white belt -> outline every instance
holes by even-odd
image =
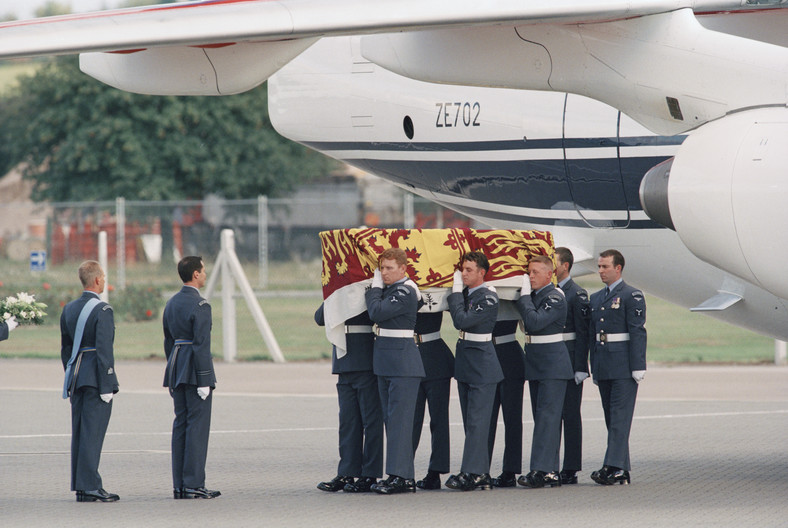
[[[374,329],[371,325],[345,325],[345,333],[348,334],[373,333]]]
[[[511,334],[498,336],[493,336],[492,340],[495,345],[497,345],[516,341],[516,333]]]
[[[573,333],[564,333],[562,336],[563,341],[567,341],[576,340],[577,336],[576,332],[571,332]]]
[[[484,342],[492,340],[492,333],[480,334],[472,333],[463,331],[459,331],[459,338],[464,340],[478,342]]]
[[[597,334],[596,335],[596,341],[601,343],[610,342],[622,342],[630,340],[630,334],[628,333],[607,334],[607,333],[602,332]]]
[[[439,331],[425,334],[415,334],[414,339],[416,343],[424,343],[441,339],[441,332]]]
[[[375,332],[377,336],[383,337],[402,338],[413,338],[414,334],[413,330],[399,329],[393,329],[377,328]]]
[[[564,341],[563,334],[539,335],[531,335],[525,334],[525,344],[545,344],[561,342]]]

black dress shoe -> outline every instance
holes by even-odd
[[[119,495],[107,492],[102,488],[87,491],[77,490],[76,493],[76,502],[93,502],[97,501],[104,502],[114,502],[119,500]]]
[[[437,490],[441,488],[440,473],[432,471],[428,471],[427,475],[423,479],[416,482],[416,487],[426,490]]]
[[[515,474],[511,472],[504,471],[497,477],[492,479],[492,485],[498,488],[511,487],[515,487],[517,483]]]
[[[522,486],[530,488],[542,488],[546,486],[554,487],[561,486],[561,480],[558,473],[554,472],[545,473],[544,471],[532,470],[528,474],[520,476],[517,481]]]
[[[341,476],[337,475],[339,476],[334,477],[331,481],[321,482],[317,485],[317,488],[323,491],[332,492],[343,490],[346,485],[354,482],[354,477],[349,477]]]
[[[578,483],[578,478],[576,474],[576,471],[572,470],[563,470],[559,473],[561,484],[565,485],[576,484]]]
[[[489,474],[473,474],[462,472],[457,475],[451,475],[446,482],[446,486],[452,489],[463,491],[471,491],[476,489],[485,490],[490,490],[493,486],[492,480]]]
[[[371,492],[371,486],[376,483],[376,479],[373,477],[361,477],[354,482],[346,484],[343,489],[344,492],[353,493]]]
[[[377,484],[374,490],[377,493],[387,495],[410,492],[416,492],[416,487],[414,479],[406,479],[396,476],[392,476],[386,481]]]
[[[174,488],[173,491],[173,498],[176,499],[181,499],[183,498],[182,493],[183,495],[183,489],[181,488]]]
[[[370,491],[376,492],[379,486],[386,486],[390,484],[391,482],[395,477],[391,475],[385,479],[380,480],[370,486]]]
[[[210,499],[215,498],[221,495],[221,492],[216,490],[209,490],[203,487],[195,488],[189,488],[185,487],[182,491],[181,498],[186,499],[195,499],[199,498],[204,499]]]
[[[617,483],[622,485],[626,484],[630,484],[631,481],[629,472],[612,466],[603,466],[600,470],[594,471],[591,475],[592,480],[601,485],[613,485]]]

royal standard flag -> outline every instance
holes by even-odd
[[[458,269],[460,258],[467,252],[480,251],[489,259],[490,268],[485,278],[486,283],[495,287],[500,298],[515,300],[530,258],[535,255],[545,255],[553,258],[554,244],[551,232],[516,230],[433,229],[391,229],[359,228],[320,232],[322,251],[322,281],[326,330],[329,340],[341,349],[345,348],[343,326],[346,320],[366,310],[364,291],[369,287],[374,271],[378,265],[378,256],[385,250],[392,247],[402,248],[408,256],[407,275],[419,286],[424,302],[423,311],[439,311],[447,309],[446,298],[452,285],[454,271]]]

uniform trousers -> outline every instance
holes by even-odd
[[[90,491],[103,488],[101,476],[98,471],[103,443],[110,419],[112,407],[112,400],[108,403],[101,400],[98,389],[93,387],[81,387],[72,394],[70,399],[72,415],[71,468],[71,490]]]
[[[199,488],[205,486],[205,466],[207,455],[210,427],[213,389],[204,401],[197,393],[197,386],[193,385],[182,384],[170,392],[174,405],[175,417],[173,425],[171,448],[172,454],[173,488]]]
[[[582,428],[581,407],[583,388],[583,383],[577,384],[573,380],[569,380],[566,390],[562,416],[564,440],[564,456],[562,469],[569,471],[578,471],[582,469]]]
[[[529,387],[534,424],[530,464],[530,471],[536,471],[552,472],[558,470],[561,432],[561,419],[566,388],[567,380],[546,379],[544,380],[529,380]]]
[[[336,384],[339,408],[339,451],[340,459],[336,473],[341,476],[363,477],[381,477],[383,467],[383,420],[377,378],[372,371],[356,371],[358,372],[340,373]]]
[[[608,430],[607,447],[604,461],[604,465],[610,466],[630,471],[629,438],[634,413],[638,384],[631,378],[624,379],[599,380],[598,384],[605,417],[605,422]]]
[[[413,421],[419,385],[421,381],[421,377],[378,376],[378,385],[386,433],[386,473],[408,479],[415,479],[413,440]]]
[[[425,412],[425,404],[429,406],[431,442],[431,452],[428,470],[440,473],[447,473],[450,469],[450,443],[449,420],[449,405],[451,378],[444,378],[421,381],[416,402],[414,419],[413,442],[414,453],[417,450],[420,440]]]
[[[502,411],[505,431],[505,445],[504,449],[502,471],[521,474],[522,468],[523,404],[524,390],[524,379],[505,379],[498,383],[493,406],[489,432],[488,445],[490,461],[492,459],[499,413],[499,407]]]
[[[488,444],[490,419],[498,383],[487,383],[477,384],[458,381],[458,392],[462,414],[465,438],[461,468],[462,472],[473,474],[484,474],[489,473],[490,465],[489,448]]]

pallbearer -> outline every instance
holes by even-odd
[[[378,386],[386,433],[386,471],[388,478],[372,485],[371,489],[377,493],[385,495],[416,491],[413,446],[413,422],[419,385],[425,373],[419,351],[414,340],[414,331],[419,303],[419,290],[407,276],[407,257],[404,251],[398,248],[390,248],[380,253],[379,268],[375,270],[371,288],[365,293],[368,312],[371,320],[378,325],[373,354],[374,371],[378,378]]]
[[[491,415],[497,384],[504,378],[492,341],[492,333],[498,313],[498,297],[496,292],[483,282],[489,267],[488,259],[479,251],[464,254],[460,262],[461,271],[455,272],[452,292],[447,299],[454,326],[461,332],[457,343],[455,370],[465,433],[461,472],[450,477],[445,484],[450,488],[465,491],[477,489],[487,490],[492,488],[492,481],[489,474],[490,460],[488,449],[488,439]]]
[[[538,255],[531,258],[528,268],[529,275],[524,277],[520,296],[516,304],[523,320],[525,331],[525,376],[528,381],[534,425],[532,441],[529,473],[518,478],[518,483],[529,488],[540,488],[548,485],[552,487],[562,485],[558,472],[562,408],[568,380],[573,379],[573,370],[563,338],[563,329],[566,316],[566,301],[563,293],[552,284],[553,262],[549,257]]]

